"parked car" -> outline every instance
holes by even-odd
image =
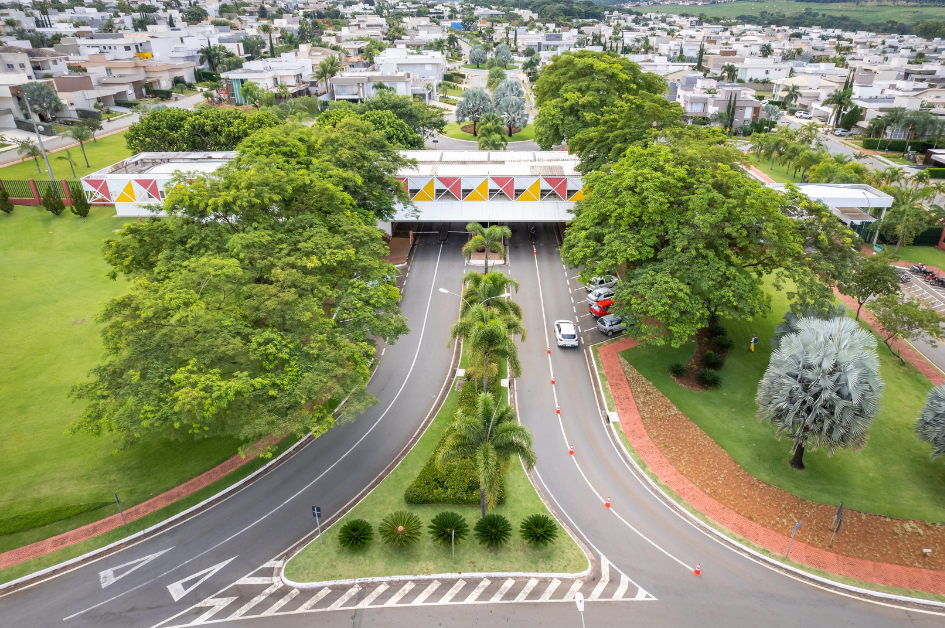
[[[622,318],[617,316],[608,314],[599,318],[597,321],[598,330],[602,333],[608,336],[624,331],[627,327]]]
[[[605,299],[611,299],[614,295],[614,290],[610,288],[598,288],[591,292],[587,297],[588,304],[592,304]]]
[[[615,302],[611,299],[604,299],[589,305],[589,311],[592,316],[599,317],[607,315],[611,306]]]
[[[554,322],[554,330],[558,347],[578,347],[579,345],[577,330],[573,322],[568,320],[559,320]]]
[[[794,113],[794,117],[798,119],[808,119],[806,120],[812,119],[813,115],[809,112],[800,110]]]
[[[851,131],[845,129],[839,128],[833,131],[834,135],[841,137],[845,137],[851,135]]]
[[[586,290],[589,292],[599,288],[613,288],[617,281],[617,277],[610,275],[604,275],[606,276],[592,278],[585,286]]]

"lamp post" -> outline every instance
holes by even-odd
[[[21,87],[21,94],[26,105],[33,125],[35,134],[37,138],[38,144],[45,162],[51,183],[55,188],[55,180],[41,136],[39,132],[39,124],[35,119],[27,96]]]
[[[456,296],[462,299],[467,305],[467,306],[472,307],[472,304],[459,294],[449,291],[442,287],[439,288],[439,292]],[[486,302],[493,299],[500,298],[506,298],[512,295],[509,293],[503,293],[503,294],[490,297],[484,300],[479,303],[481,305]]]

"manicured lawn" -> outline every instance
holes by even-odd
[[[755,154],[749,154],[749,160],[748,165],[752,166],[769,176],[775,181],[779,183],[785,183],[790,182],[797,183],[801,183],[801,175],[799,170],[796,180],[792,175],[787,165],[783,166],[779,165],[776,160],[773,166],[769,159],[763,159],[759,163]]]
[[[546,549],[534,550],[518,535],[518,526],[525,517],[535,513],[550,514],[535,492],[520,464],[516,460],[506,478],[506,502],[493,511],[506,517],[513,526],[512,540],[502,549],[485,549],[473,538],[471,529],[479,517],[479,508],[474,506],[439,505],[405,505],[403,494],[418,474],[447,428],[456,406],[460,392],[453,390],[434,421],[414,448],[399,465],[371,494],[324,534],[324,544],[315,541],[289,562],[285,569],[287,577],[297,582],[309,582],[377,576],[490,571],[575,573],[587,568],[587,560],[573,540],[560,528],[557,541]],[[377,526],[386,515],[397,510],[408,510],[418,515],[424,524],[421,540],[408,548],[392,548],[378,539]],[[435,515],[446,510],[462,514],[470,528],[470,534],[465,541],[457,545],[455,564],[451,558],[450,547],[437,545],[431,540],[426,527]],[[342,548],[338,541],[338,531],[345,521],[357,518],[367,519],[375,529],[374,539],[368,547],[356,552]]]
[[[774,292],[772,315],[753,321],[722,321],[735,343],[721,372],[723,383],[718,389],[705,392],[692,391],[675,384],[668,375],[668,366],[675,361],[689,361],[694,351],[693,343],[679,348],[638,347],[622,352],[623,357],[653,383],[683,412],[730,454],[746,471],[758,478],[814,502],[836,504],[842,499],[847,507],[897,518],[911,518],[929,521],[945,521],[945,463],[929,461],[930,448],[917,440],[914,431],[915,420],[932,385],[910,365],[902,366],[879,341],[878,350],[882,376],[886,386],[881,409],[869,432],[870,440],[863,452],[841,451],[829,458],[825,450],[804,453],[805,471],[799,472],[789,467],[791,443],[787,440],[777,441],[774,428],[757,420],[754,396],[771,354],[769,343],[774,327],[789,307],[783,293]],[[753,354],[748,348],[752,333],[759,335],[760,341]]]
[[[945,8],[938,6],[898,6],[891,3],[877,4],[857,4],[853,2],[819,3],[815,11],[833,16],[851,17],[865,23],[880,23],[892,20],[913,24],[923,20],[938,20],[945,19]],[[808,3],[789,0],[773,0],[766,3],[744,1],[712,5],[692,6],[664,5],[652,5],[647,7],[647,12],[697,16],[702,13],[709,17],[735,18],[741,15],[758,15],[764,10],[773,15],[783,13],[788,17],[799,16],[806,8],[811,8]]]
[[[124,159],[132,154],[125,144],[125,134],[123,132],[85,143],[85,152],[91,167],[86,167],[82,152],[78,145],[68,149],[76,162],[75,171],[78,178]],[[48,177],[43,159],[39,157],[38,161],[40,172],[37,172],[37,166],[34,160],[0,167],[0,179],[11,180],[44,179]],[[64,150],[47,153],[56,180],[73,180],[72,173],[68,162],[57,158],[66,154]]]
[[[901,246],[897,255],[900,260],[916,264],[922,264],[931,265],[941,269],[945,269],[945,251],[932,246]],[[895,248],[894,244],[888,247],[891,253]]]
[[[131,506],[178,485],[236,454],[239,443],[232,439],[179,442],[148,438],[123,450],[113,437],[69,436],[64,433],[83,408],[66,397],[71,387],[84,379],[101,356],[100,326],[94,321],[105,301],[127,289],[125,280],[111,281],[104,276],[108,269],[101,255],[102,242],[130,219],[113,219],[114,208],[94,208],[86,221],[68,212],[58,218],[39,207],[17,207],[12,215],[0,214],[0,334],[0,427],[4,434],[0,447],[0,519],[65,506],[111,501],[116,491],[125,506]],[[0,552],[68,530],[114,513],[110,506],[51,525],[0,537]]]
[[[463,93],[463,89],[459,87],[451,87],[446,90],[446,95],[453,97],[461,97]]]
[[[477,141],[476,136],[462,131],[460,127],[470,124],[470,122],[465,122],[461,124],[455,122],[447,124],[442,135],[455,139],[473,141]],[[533,140],[535,132],[533,124],[529,124],[525,129],[509,138],[509,142],[520,141]]]

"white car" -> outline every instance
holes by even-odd
[[[599,288],[612,288],[617,282],[617,277],[610,275],[606,275],[601,277],[594,277],[585,285],[585,289],[590,292]]]
[[[808,120],[812,119],[812,114],[807,111],[796,111],[793,116],[798,119],[804,119]]]
[[[838,129],[834,129],[833,134],[839,137],[845,137],[850,135],[851,131],[845,129],[839,128]]]
[[[577,331],[576,327],[572,321],[566,320],[558,320],[554,322],[554,330],[558,347],[578,347],[579,343]]]
[[[597,288],[590,293],[587,297],[587,304],[592,305],[600,301],[606,299],[611,299],[614,295],[614,290],[610,288]]]

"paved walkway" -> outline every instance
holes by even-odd
[[[671,465],[647,434],[628,383],[619,363],[618,353],[638,344],[631,337],[599,347],[599,353],[624,432],[636,452],[659,479],[692,506],[719,524],[757,545],[782,556],[788,549],[790,537],[772,531],[740,515],[712,498]],[[941,594],[945,594],[945,572],[926,570],[846,557],[813,547],[796,540],[790,550],[792,560],[829,573],[882,585]]]
[[[91,539],[105,533],[123,526],[121,515],[116,514],[73,530],[0,554],[0,570]],[[124,510],[124,519],[130,522],[141,518],[190,495],[224,477],[256,458],[250,453],[244,458],[237,454],[221,464],[177,487],[139,504]],[[269,445],[275,444],[279,439],[271,437],[267,440]],[[262,441],[248,451],[258,451]]]

